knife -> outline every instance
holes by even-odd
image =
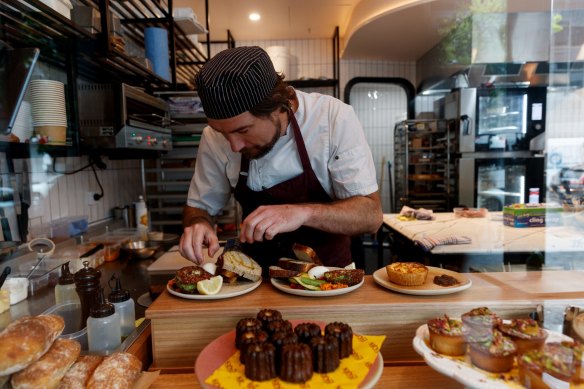
[[[3,271],[1,275],[0,276],[0,288],[2,287],[7,277],[11,272],[11,270],[10,266],[6,266]]]
[[[79,259],[82,259],[90,256],[94,254],[98,251],[104,248],[104,244],[101,243],[99,244],[88,251],[81,255],[80,255]]]

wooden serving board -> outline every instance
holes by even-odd
[[[186,266],[192,266],[193,262],[190,261],[182,256],[178,250],[178,246],[173,246],[171,249],[160,257],[147,268],[150,275],[158,275],[175,274],[176,271]],[[203,250],[205,257],[205,262],[215,262],[223,250],[221,247],[213,257],[209,257],[207,253],[207,249]]]

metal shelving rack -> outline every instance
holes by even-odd
[[[456,191],[457,175],[455,152],[457,139],[453,120],[406,120],[395,124],[394,156],[395,160],[394,167],[395,187],[394,208],[397,212],[405,205],[416,209],[421,208],[430,209],[436,211],[451,211],[456,202]]]

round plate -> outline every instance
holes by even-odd
[[[282,291],[291,294],[300,296],[315,297],[324,297],[340,295],[352,292],[362,286],[364,282],[364,279],[358,284],[345,288],[331,290],[325,291],[316,291],[300,289],[295,289],[290,287],[288,281],[279,279],[271,278],[271,282],[273,286]]]
[[[207,345],[200,353],[195,362],[195,374],[198,379],[201,386],[206,389],[219,389],[215,386],[204,383],[208,377],[236,352],[235,343],[235,330],[233,330],[217,338]],[[368,374],[358,387],[361,389],[372,389],[381,377],[384,365],[381,353],[379,353],[377,359],[371,367]],[[305,320],[290,320],[294,326]],[[326,324],[324,322],[314,321],[322,327]]]
[[[427,325],[425,324],[417,328],[416,335],[413,340],[413,345],[416,352],[422,356],[427,364],[435,370],[448,377],[450,377],[461,383],[466,387],[480,389],[509,389],[509,382],[514,382],[518,381],[518,369],[514,368],[508,373],[490,373],[473,366],[469,359],[461,357],[451,357],[440,354],[431,349],[428,344],[429,338],[429,333]],[[548,330],[548,336],[545,342],[557,342],[569,340],[572,338],[553,331]]]
[[[234,285],[226,284],[224,283],[221,289],[217,294],[213,295],[190,294],[180,293],[173,288],[174,280],[169,280],[167,284],[167,289],[169,293],[175,296],[187,299],[198,300],[206,300],[221,299],[239,296],[250,292],[258,287],[262,283],[261,279],[255,282],[247,281],[239,281]]]
[[[149,292],[147,292],[138,297],[137,302],[140,306],[148,308],[152,303],[152,299]]]
[[[373,273],[374,282],[390,290],[406,294],[417,295],[439,295],[455,293],[468,289],[472,285],[472,281],[464,275],[460,273],[440,268],[432,267],[428,266],[428,275],[424,284],[419,286],[402,286],[389,281],[385,267],[380,269],[379,269]],[[456,285],[447,287],[434,284],[433,282],[434,276],[437,276],[445,274],[455,278],[461,283]]]

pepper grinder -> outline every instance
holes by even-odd
[[[82,323],[86,323],[87,319],[90,314],[90,310],[96,302],[100,292],[100,283],[101,273],[100,271],[90,267],[88,261],[84,261],[83,264],[84,267],[75,273],[74,277],[76,288],[76,290],[80,300],[82,313]]]

